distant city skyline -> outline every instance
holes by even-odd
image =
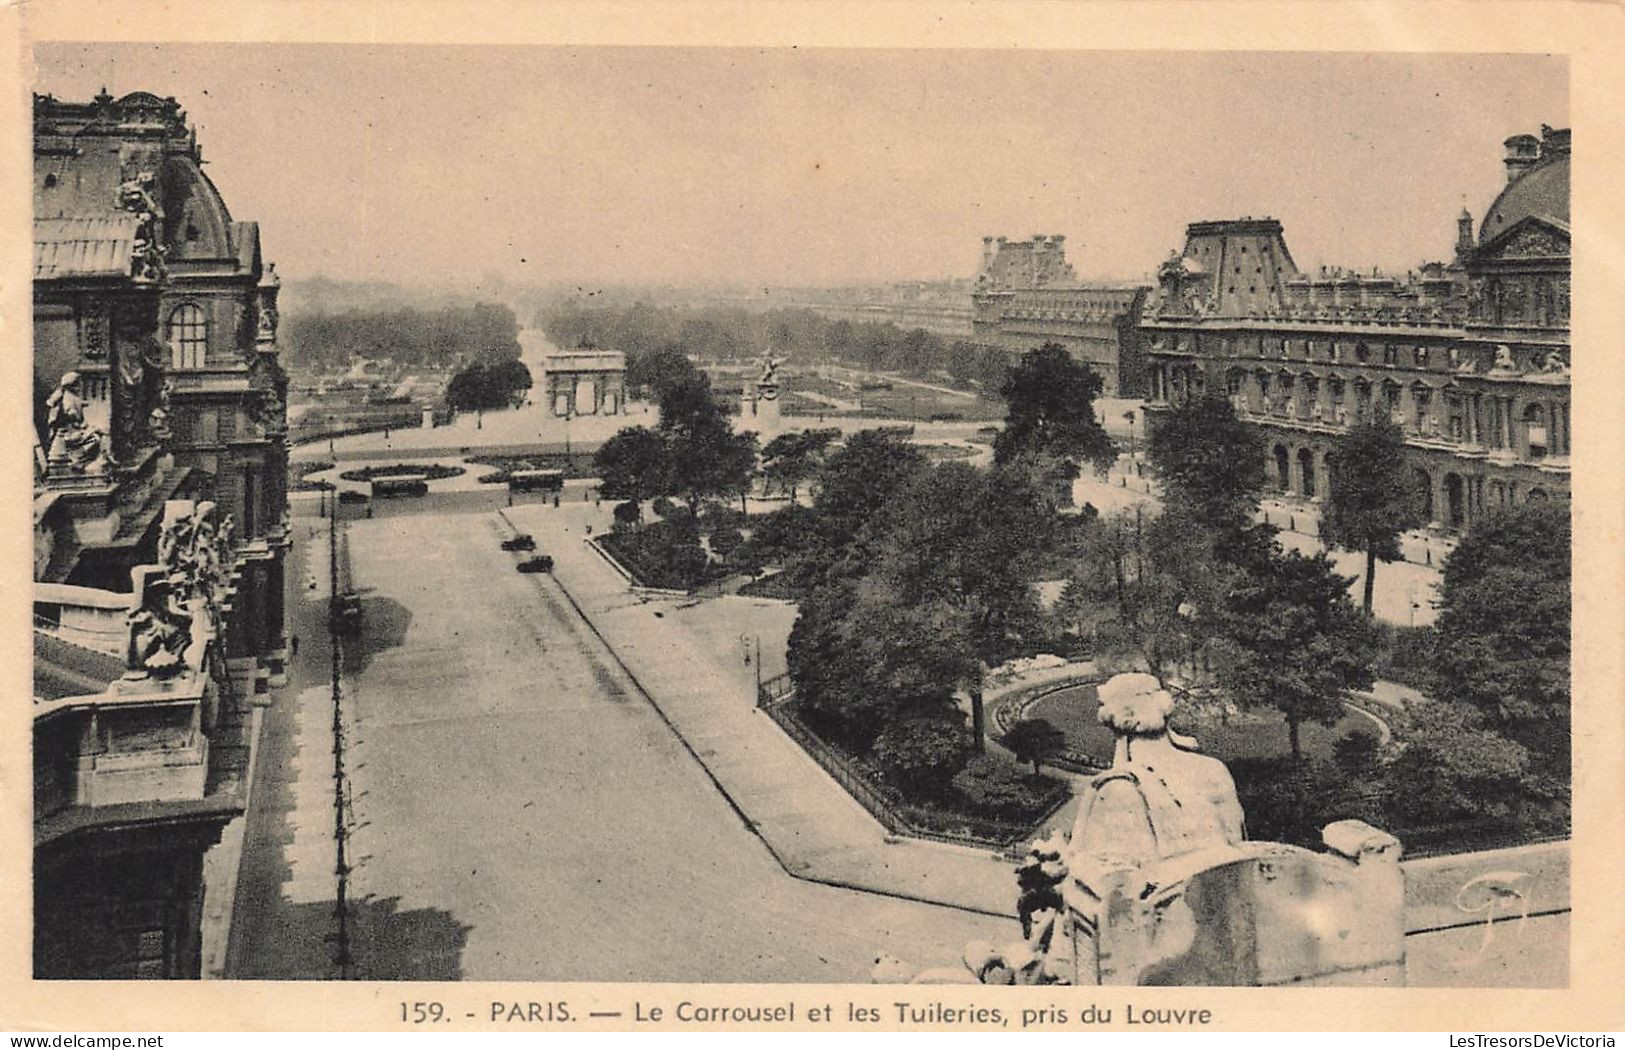
[[[1069,258],[1082,279],[1141,278],[1181,244],[1187,222],[1246,216],[1279,218],[1298,265],[1403,270],[1450,255],[1462,206],[1477,219],[1503,183],[1502,139],[1569,122],[1567,60],[1555,56],[1154,52],[883,51],[770,49],[40,44],[35,89],[71,100],[142,90],[176,97],[196,125],[209,172],[240,216],[260,221],[266,252],[286,278],[467,285],[496,276],[513,284],[822,286],[973,277],[985,235],[1066,234]]]

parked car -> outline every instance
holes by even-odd
[[[502,541],[501,548],[506,551],[534,551],[536,546],[533,537],[528,534],[521,534]]]
[[[525,573],[536,573],[551,572],[554,564],[552,557],[546,554],[530,558],[518,564],[518,571]]]
[[[345,593],[333,597],[330,601],[330,616],[334,627],[340,634],[359,634],[362,622],[362,611],[360,597],[353,593]]]
[[[340,490],[338,497],[339,502],[344,504],[363,503],[368,502],[370,498],[368,493],[350,489]]]

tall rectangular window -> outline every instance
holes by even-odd
[[[171,364],[174,369],[194,369],[203,367],[206,356],[207,338],[207,324],[202,308],[193,304],[182,304],[171,312],[168,324],[168,340],[171,352]]]

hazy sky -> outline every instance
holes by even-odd
[[[1503,182],[1502,139],[1569,122],[1566,61],[1545,56],[1323,55],[1258,53],[774,50],[645,48],[76,45],[41,45],[36,89],[80,101],[101,88],[176,96],[197,126],[208,169],[236,218],[259,220],[266,252],[288,277],[464,281],[491,272],[532,281],[792,284],[974,275],[983,234],[1066,233],[1072,263],[1084,277],[1141,275],[1181,244],[1186,222],[1249,215],[1281,218],[1297,263],[1405,268],[1449,254],[1463,203],[1478,217]]]

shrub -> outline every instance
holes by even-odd
[[[1020,818],[1030,816],[1042,809],[1054,782],[1027,776],[1022,768],[992,754],[984,754],[974,758],[951,779],[954,789],[973,810],[1000,817]]]
[[[614,526],[617,530],[634,527],[641,518],[640,507],[637,501],[628,500],[617,504],[612,510]]]
[[[1435,633],[1432,627],[1406,627],[1378,622],[1373,624],[1377,646],[1373,669],[1376,677],[1393,681],[1426,691],[1430,684],[1429,677],[1433,670]]]
[[[741,531],[735,526],[730,524],[713,528],[709,536],[709,546],[713,553],[726,561],[735,552],[740,548],[744,541]]]
[[[1031,719],[1018,722],[1005,736],[1003,742],[1020,761],[1032,764],[1034,776],[1038,774],[1040,763],[1064,751],[1067,743],[1064,732],[1045,719]]]
[[[418,475],[430,480],[435,480],[460,476],[465,473],[465,467],[441,464],[404,464],[398,463],[385,466],[368,466],[344,471],[339,475],[342,479],[352,481],[369,481],[375,477],[404,474]]]
[[[623,526],[605,538],[605,545],[642,585],[678,589],[687,589],[709,581],[719,573],[699,544],[697,534],[684,524],[661,521],[634,531]]]
[[[913,795],[941,795],[949,781],[965,764],[971,753],[971,742],[959,717],[927,716],[904,719],[888,726],[876,737],[872,751],[876,760],[899,787]]]

